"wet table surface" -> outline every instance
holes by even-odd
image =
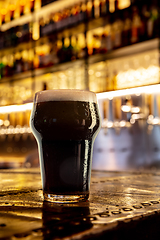
[[[77,204],[50,204],[43,202],[41,181],[39,169],[17,169],[13,170],[0,170],[0,239],[13,240],[24,239],[22,240],[53,239],[130,239],[160,239],[160,172],[118,172],[96,171],[92,172],[90,196],[89,201]]]

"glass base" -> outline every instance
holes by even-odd
[[[44,202],[45,201],[56,203],[75,203],[83,201],[86,201],[88,199],[89,195],[90,194],[86,194],[70,195],[61,195],[51,194],[45,193],[43,194],[44,198]]]

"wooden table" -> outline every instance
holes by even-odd
[[[160,172],[118,172],[96,171],[92,171],[91,188],[89,201],[77,204],[51,204],[43,202],[41,181],[39,169],[16,169],[12,170],[0,170],[0,239],[15,240],[61,239],[128,239],[160,239]]]

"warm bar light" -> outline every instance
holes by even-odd
[[[14,112],[21,112],[25,111],[30,110],[32,109],[33,103],[26,103],[28,104],[16,105],[4,106],[0,107],[0,113],[2,114]]]
[[[99,93],[97,93],[97,97],[99,100],[102,99],[113,99],[115,97],[119,97],[129,95],[136,94],[134,95],[139,95],[144,93],[149,94],[156,93],[160,92],[160,84],[154,84],[156,85],[151,85],[140,87],[139,87],[128,89],[114,91]]]

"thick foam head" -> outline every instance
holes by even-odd
[[[76,90],[65,89],[59,90],[59,89],[57,90],[48,90],[37,92],[35,96],[35,102],[39,102],[52,101],[78,101],[93,102],[97,102],[96,94],[90,91]]]

